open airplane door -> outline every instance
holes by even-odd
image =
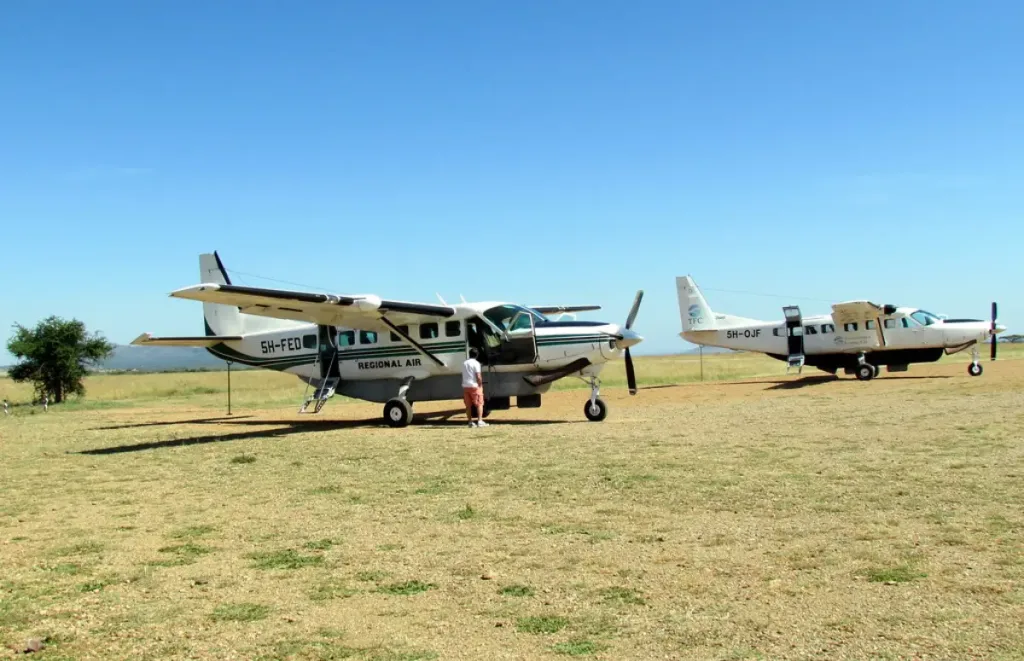
[[[787,347],[788,351],[787,362],[787,373],[794,367],[798,369],[798,373],[802,373],[802,368],[805,361],[804,338],[804,329],[802,323],[802,316],[798,306],[787,306],[783,308],[786,325]]]
[[[538,355],[536,340],[536,333],[533,314],[523,311],[519,311],[513,317],[505,334],[505,341],[502,348],[503,353],[507,351],[508,360],[502,362],[508,363],[519,364],[537,363]]]

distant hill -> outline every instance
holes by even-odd
[[[218,359],[201,347],[172,347],[117,345],[112,355],[98,366],[98,371],[129,371],[152,372],[210,370],[226,370],[226,362]],[[233,364],[232,368],[245,368],[245,366]]]

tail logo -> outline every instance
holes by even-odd
[[[691,319],[695,319],[699,317],[701,311],[700,306],[696,304],[691,304],[688,309],[688,312]]]

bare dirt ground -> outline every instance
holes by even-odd
[[[84,410],[17,416],[0,422],[0,644],[20,646],[33,637],[45,643],[39,659],[531,659],[576,656],[609,659],[1024,659],[1024,407],[1024,360],[987,362],[981,378],[969,378],[962,363],[939,363],[864,383],[848,378],[767,378],[743,382],[650,386],[631,398],[621,387],[604,390],[611,415],[600,425],[583,420],[584,390],[550,393],[541,409],[494,412],[488,429],[469,429],[450,404],[416,406],[417,425],[400,431],[381,426],[379,404],[329,404],[319,416],[298,416],[292,406],[259,411],[247,406],[229,419],[204,405],[151,401],[132,408]]]

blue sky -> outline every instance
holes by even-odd
[[[829,301],[865,298],[959,316],[985,317],[993,298],[1012,333],[1024,327],[1020,298],[1024,155],[1024,4],[1010,1],[723,2],[491,1],[389,2],[95,2],[83,3],[8,2],[0,6],[0,216],[3,234],[1,326],[30,325],[49,314],[79,318],[117,343],[145,331],[170,335],[202,332],[200,305],[167,298],[168,291],[197,282],[197,253],[218,249],[229,269],[342,293],[371,293],[408,300],[503,299],[530,304],[602,304],[589,318],[624,319],[635,289],[647,290],[636,328],[648,339],[638,353],[682,350],[673,277],[691,272],[716,310],[763,318],[780,318],[782,305],[798,301],[807,313],[827,311]],[[235,277],[251,285],[282,286],[247,274]]]

